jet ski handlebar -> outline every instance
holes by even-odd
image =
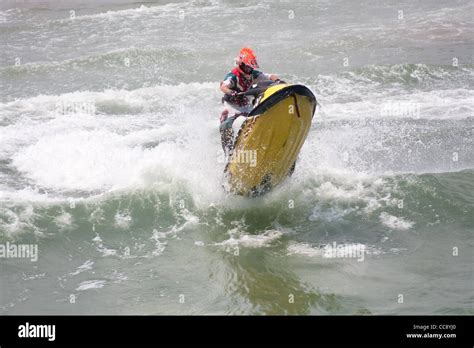
[[[236,94],[238,95],[249,96],[254,96],[258,95],[262,93],[271,86],[276,84],[285,83],[284,81],[280,80],[272,81],[274,80],[266,80],[254,85],[248,90],[244,92],[240,92]]]

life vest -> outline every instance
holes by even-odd
[[[231,71],[237,78],[237,83],[236,87],[240,92],[244,92],[248,90],[252,84],[252,76],[246,77],[244,75],[238,67],[236,67]]]

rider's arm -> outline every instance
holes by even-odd
[[[230,74],[227,74],[223,81],[222,81],[220,85],[220,89],[223,93],[228,94],[233,94],[236,92],[232,89],[235,85],[235,78],[233,74],[232,73],[228,73]]]
[[[226,81],[222,82],[220,86],[220,90],[225,94],[232,94],[232,89],[230,89],[224,82]]]
[[[265,80],[269,80],[274,81],[279,80],[278,76],[273,74],[264,73],[259,71],[254,70],[254,77],[256,80],[256,82],[264,81]]]

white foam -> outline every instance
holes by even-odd
[[[101,288],[105,286],[106,282],[105,280],[87,280],[89,281],[84,281],[79,284],[79,286],[74,290],[78,291],[82,291]]]
[[[402,219],[404,218],[394,216],[387,213],[386,212],[382,212],[379,217],[382,224],[392,229],[403,231],[411,229],[414,225],[414,223],[408,220]]]
[[[126,275],[126,274],[122,272],[118,272],[117,270],[114,270],[111,275],[114,283],[121,283],[129,279]]]
[[[60,189],[74,189],[83,190],[106,189],[119,184],[134,174],[134,163],[144,154],[140,149],[127,147],[120,142],[121,138],[119,135],[105,131],[87,132],[81,131],[44,137],[35,144],[27,147],[20,151],[14,158],[13,164],[37,183],[45,187]]]
[[[472,117],[474,109],[474,91],[463,88],[427,91],[403,92],[397,91],[397,95],[389,95],[394,92],[373,92],[360,101],[337,103],[339,102],[325,102],[323,109],[325,121],[345,119],[349,119],[360,120],[362,114],[365,119],[375,118],[378,119],[397,118],[401,119],[405,118],[420,119],[463,119]]]
[[[162,187],[186,184],[195,194],[196,204],[209,204],[213,197],[218,200],[224,196],[220,186],[223,165],[217,161],[220,148],[217,119],[219,107],[215,102],[213,94],[217,97],[216,85],[212,83],[192,83],[173,86],[156,86],[133,91],[109,90],[102,92],[79,92],[56,96],[41,96],[3,104],[3,108],[11,117],[18,112],[24,114],[30,111],[35,115],[33,120],[27,117],[3,128],[0,143],[4,156],[13,156],[13,165],[37,185],[58,191],[68,190],[101,191],[128,189],[158,185]],[[99,114],[57,115],[56,104],[64,102],[97,104],[105,100],[118,100],[131,103],[144,110],[135,126],[129,115],[125,117],[109,117]],[[208,99],[208,104],[200,106],[195,102],[203,97]],[[161,113],[161,117],[156,118],[155,111]],[[214,111],[209,111],[209,105],[213,105]],[[196,94],[196,98],[188,97]]]
[[[127,210],[123,210],[125,211],[117,211],[114,218],[116,226],[124,229],[129,227],[132,221],[132,218],[130,212]]]
[[[330,222],[338,221],[342,220],[345,216],[356,210],[355,208],[351,208],[343,209],[337,207],[333,207],[328,211],[326,211],[322,210],[320,206],[316,206],[313,210],[311,215],[309,216],[309,220],[312,221],[316,221],[320,220]]]
[[[154,231],[152,237],[150,238],[155,244],[155,248],[152,252],[152,256],[157,256],[161,255],[164,251],[166,247],[167,243],[165,240],[161,240],[167,238],[168,234],[169,233],[157,232],[159,231]]]
[[[77,270],[69,274],[72,275],[76,275],[88,270],[90,270],[93,268],[94,262],[91,260],[87,260],[81,265],[77,268]]]
[[[101,238],[98,234],[92,240],[96,246],[96,250],[101,253],[103,257],[115,256],[117,255],[117,251],[114,249],[110,249],[104,246],[103,240]]]
[[[287,248],[288,254],[294,254],[301,255],[309,257],[323,257],[325,251],[320,248],[316,247],[314,247],[306,243],[291,243]]]
[[[4,208],[0,208],[0,213],[2,217],[2,220],[0,220],[2,230],[4,230],[11,234],[21,228],[20,224],[20,220],[17,214],[15,213],[11,210]]]
[[[21,10],[17,8],[12,8],[4,11],[0,11],[0,24],[5,24],[12,21],[12,18],[10,17],[14,17],[20,13],[21,13]]]
[[[215,15],[213,13],[221,15],[229,15],[233,12],[224,12],[224,6],[217,6],[220,2],[217,0],[204,1],[200,0],[190,0],[190,1],[171,3],[160,5],[149,6],[141,5],[139,7],[131,9],[110,11],[88,15],[79,15],[72,19],[65,19],[57,20],[61,23],[66,23],[74,21],[94,21],[98,19],[102,21],[105,20],[112,21],[137,20],[144,21],[148,19],[153,19],[165,17],[175,17],[177,21],[181,19],[184,20],[186,17],[209,16]],[[255,5],[247,4],[247,6],[237,7],[232,7],[235,16],[235,12],[246,12],[253,11],[264,8],[268,8],[268,4],[258,3]]]
[[[63,213],[59,215],[54,218],[54,222],[61,228],[65,228],[70,226],[72,224],[73,220],[72,216],[71,214],[67,212],[63,212]]]
[[[0,201],[7,203],[11,203],[13,202],[23,204],[25,205],[35,203],[35,204],[60,203],[66,203],[66,198],[56,195],[51,195],[47,192],[41,191],[36,187],[32,187],[28,186],[22,189],[17,190],[13,190],[12,188],[0,186]]]
[[[31,230],[40,235],[42,234],[34,224],[33,221],[36,215],[36,214],[32,205],[23,205],[25,206],[20,206],[15,209],[7,207],[0,207],[0,231],[4,231],[9,235],[13,235],[21,232],[25,230]]]
[[[247,234],[242,234],[236,237],[235,237],[233,232],[230,238],[222,242],[212,244],[218,246],[231,247],[235,247],[240,246],[248,248],[259,248],[266,247],[270,246],[284,234],[280,231],[274,230],[270,230],[260,234],[251,235]]]
[[[358,173],[348,170],[340,170],[336,168],[331,168],[329,164],[314,168],[311,163],[304,163],[308,167],[301,168],[301,172],[297,174],[302,181],[314,180],[316,184],[304,189],[303,194],[309,198],[316,196],[321,203],[330,202],[333,206],[330,211],[322,210],[320,206],[315,207],[309,220],[319,220],[334,221],[340,219],[356,210],[363,209],[364,213],[369,214],[380,207],[387,201],[387,197],[391,192],[392,188],[383,177],[362,173]]]
[[[225,205],[250,204],[244,200],[226,197],[221,187],[223,164],[219,163],[220,145],[217,116],[220,109],[217,83],[210,82],[148,87],[130,91],[113,89],[100,92],[77,92],[54,96],[39,96],[0,104],[0,112],[12,123],[0,129],[0,158],[13,159],[12,166],[19,170],[31,186],[37,185],[53,192],[55,196],[44,195],[35,189],[22,186],[21,190],[1,189],[0,199],[60,202],[65,191],[89,191],[88,196],[114,191],[150,188],[171,192],[184,187],[191,195],[196,206],[205,208],[212,202]],[[374,175],[360,172],[367,170],[367,158],[356,148],[361,146],[372,151],[385,151],[384,144],[376,139],[370,129],[354,130],[349,126],[331,129],[311,131],[300,155],[298,166],[292,181],[310,182],[316,178],[322,184],[311,192],[324,201],[365,204],[365,212],[370,213],[380,208],[384,198],[383,180],[377,177],[381,171],[374,170]],[[62,115],[57,113],[57,103],[92,103],[98,114],[80,114]],[[456,102],[464,100],[462,118],[473,96],[472,91],[458,89],[446,92],[447,110]],[[329,118],[341,115],[336,104],[330,101],[325,112]],[[418,96],[426,101],[437,96],[437,101],[443,100],[438,92],[418,92]],[[112,110],[117,102],[125,113],[118,115]],[[344,160],[344,146],[352,150],[348,161]],[[374,101],[374,113],[382,101],[383,97]],[[351,108],[347,108],[343,117],[351,118]],[[133,115],[137,109],[140,115]]]

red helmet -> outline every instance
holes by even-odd
[[[245,47],[240,50],[239,55],[237,59],[237,64],[239,65],[242,63],[253,68],[254,69],[259,67],[258,62],[257,64],[256,56],[251,48]]]

